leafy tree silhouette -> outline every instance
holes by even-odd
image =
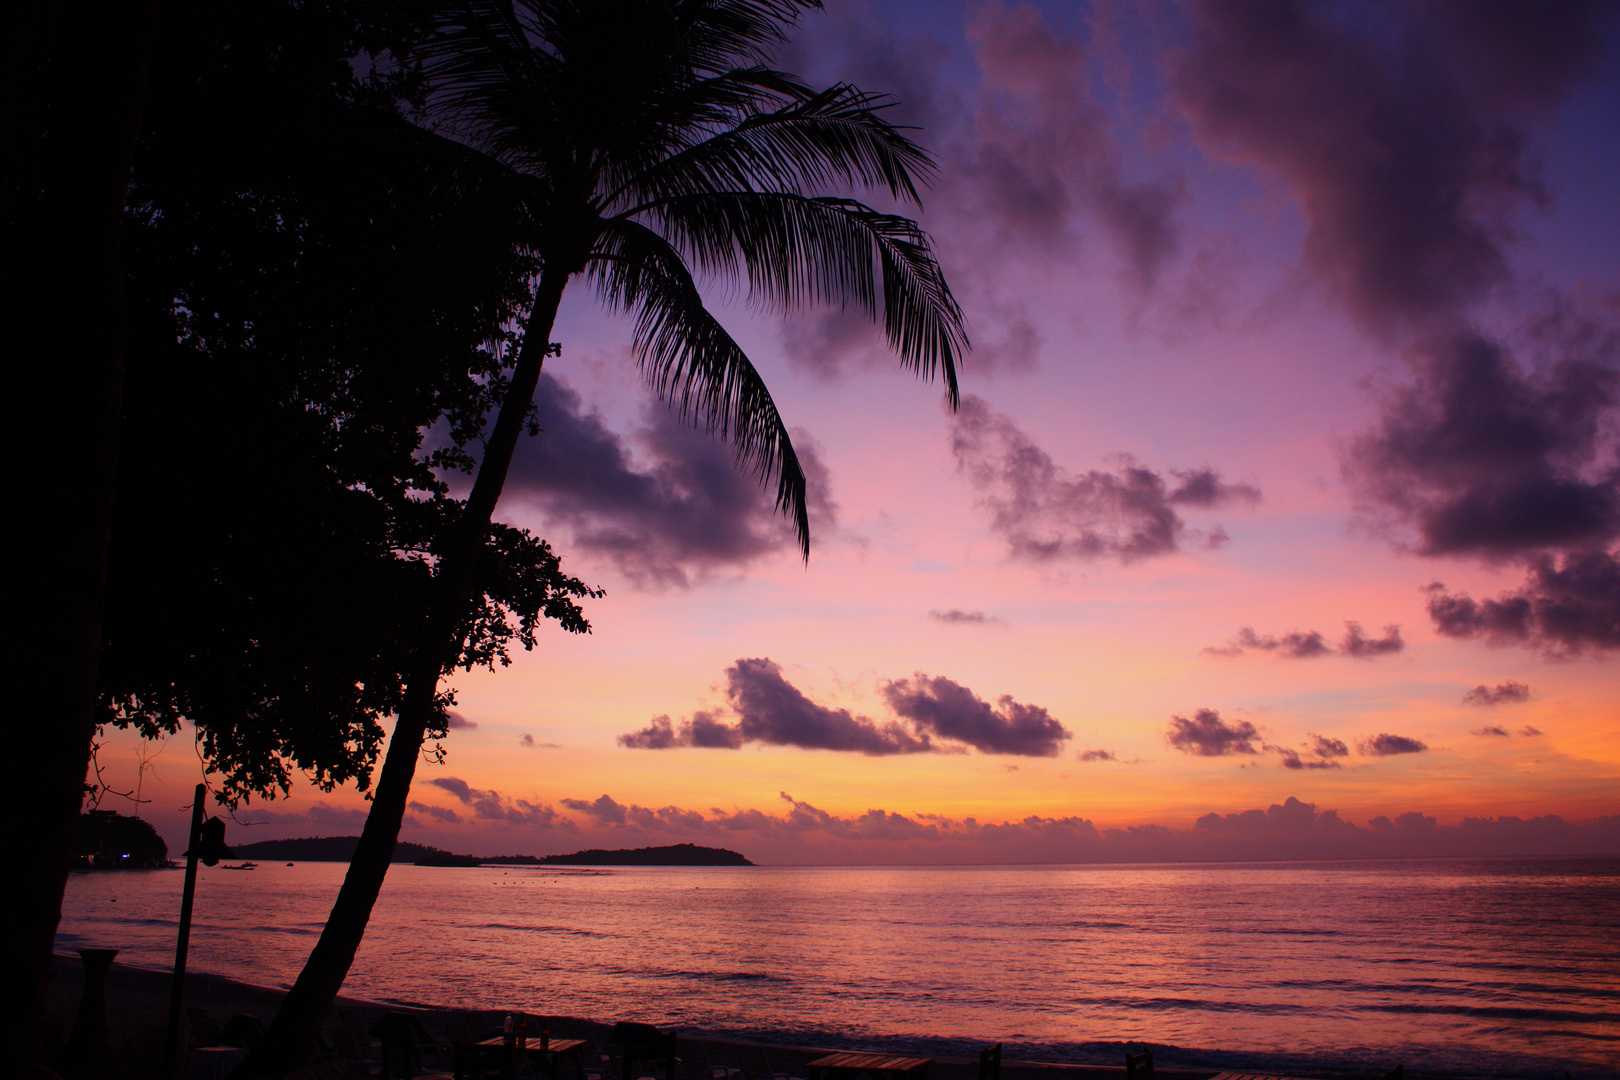
[[[804,476],[775,403],[746,355],[704,306],[691,269],[745,280],[758,303],[777,311],[817,302],[853,303],[881,322],[902,363],[923,376],[942,375],[954,406],[957,361],[966,344],[961,317],[925,235],[914,221],[847,198],[812,194],[831,185],[877,187],[899,202],[918,204],[916,183],[932,170],[929,155],[881,117],[882,100],[845,84],[818,91],[770,66],[770,50],[814,0],[494,0],[458,5],[444,14],[422,52],[428,82],[426,116],[435,124],[433,168],[447,192],[507,208],[514,243],[538,257],[539,271],[515,366],[466,505],[439,550],[431,597],[363,834],[321,937],[267,1034],[240,1071],[261,1076],[297,1066],[312,1053],[319,1025],[346,977],[389,865],[442,675],[449,666],[495,507],[539,377],[563,290],[576,277],[593,287],[606,306],[629,317],[642,374],[658,394],[731,443],[742,463],[776,486],[777,507],[792,518],[805,555],[810,547]]]

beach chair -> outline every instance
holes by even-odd
[[[1000,1080],[1000,1075],[1002,1051],[1002,1044],[998,1043],[981,1050],[979,1057],[978,1080]]]
[[[680,1063],[677,1053],[678,1036],[674,1030],[665,1032],[650,1024],[620,1021],[609,1036],[609,1043],[620,1047],[620,1080],[679,1080],[678,1070]],[[664,1070],[660,1077],[658,1069]]]
[[[220,1045],[219,1027],[207,1011],[199,1007],[186,1007],[186,1016],[192,1042],[195,1047],[216,1046]]]
[[[1154,1080],[1153,1061],[1151,1048],[1144,1048],[1141,1053],[1137,1054],[1126,1053],[1126,1070],[1127,1080]]]

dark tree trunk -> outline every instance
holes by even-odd
[[[406,685],[405,695],[374,791],[372,805],[343,884],[315,948],[266,1033],[234,1076],[271,1076],[306,1063],[316,1049],[318,1033],[348,973],[390,865],[441,675],[453,664],[459,646],[458,626],[468,609],[476,566],[541,372],[567,273],[559,270],[545,272],[538,287],[519,358],[466,505],[441,555],[429,612],[422,625]]]
[[[17,1027],[8,1043],[39,1066],[52,955],[96,722],[95,695],[124,364],[124,302],[120,244],[122,213],[140,125],[156,23],[157,1],[92,0],[78,5],[29,4],[8,15],[0,227],[0,338],[10,359],[11,433],[34,505],[11,520],[20,555],[7,608],[23,649],[12,665],[25,675],[14,688],[10,751],[22,766],[7,783],[8,818],[28,825],[14,831],[17,906],[7,952],[8,1021]]]

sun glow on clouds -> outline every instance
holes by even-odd
[[[1459,852],[1494,843],[1548,851],[1617,844],[1609,826],[1495,821],[1555,814],[1576,823],[1620,812],[1620,735],[1613,704],[1620,649],[1620,302],[1620,247],[1563,261],[1550,237],[1617,234],[1616,159],[1566,156],[1620,131],[1620,16],[1591,4],[1504,6],[1488,20],[1466,5],[1378,6],[1195,0],[1175,9],[993,3],[828,3],[783,54],[811,83],[845,80],[900,96],[894,112],[941,161],[923,216],[970,320],[963,409],[942,414],[939,389],[896,371],[878,336],[850,312],[811,312],[782,324],[729,296],[715,306],[767,379],[812,473],[814,552],[806,567],[753,479],[734,470],[728,451],[637,390],[625,330],[570,295],[538,402],[543,434],[521,451],[500,513],[552,539],[570,570],[607,589],[587,638],[543,631],[539,650],[502,672],[461,675],[447,765],[421,767],[406,838],[484,852],[694,841],[736,848],[761,861],[971,861]],[[261,817],[265,836],[317,832],[312,804],[346,815],[361,802],[302,790]],[[194,779],[168,760],[153,782],[182,792]]]

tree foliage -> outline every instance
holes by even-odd
[[[287,792],[295,769],[324,790],[350,781],[365,789],[384,735],[379,720],[399,709],[406,667],[444,537],[463,506],[444,478],[471,466],[490,406],[503,392],[535,263],[511,243],[487,205],[449,197],[414,158],[419,145],[399,137],[418,79],[401,64],[366,72],[349,57],[406,48],[422,12],[403,5],[343,3],[166,6],[126,225],[129,366],[100,688],[108,722],[156,735],[191,726],[227,802]],[[490,534],[452,664],[506,664],[511,646],[532,647],[542,619],[577,633],[590,629],[577,602],[594,592],[563,572],[550,546],[520,529],[501,525]],[[449,692],[439,694],[430,733],[442,737]]]

